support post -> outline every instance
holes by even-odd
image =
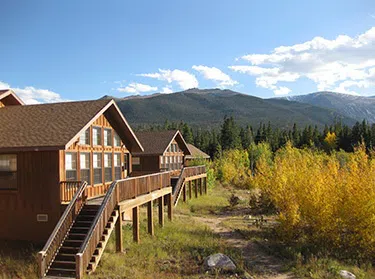
[[[148,219],[148,232],[152,237],[154,234],[153,217],[153,201],[149,201],[148,203],[147,201],[147,213]]]
[[[186,202],[186,184],[184,184],[183,187],[182,191],[183,189],[183,201]]]
[[[197,180],[194,180],[194,186],[195,194],[195,198],[198,198],[198,185]]]
[[[119,218],[117,220],[115,228],[116,240],[116,252],[123,252],[123,245],[122,228],[122,215],[120,211],[119,212]]]
[[[135,207],[134,207],[132,211],[133,211],[133,240],[138,243],[140,242],[139,227],[139,207],[137,206]]]
[[[192,181],[187,182],[189,183],[189,198],[191,201],[192,197]]]
[[[199,186],[200,194],[202,197],[203,193],[203,187],[202,178],[199,178]]]
[[[207,193],[207,177],[205,177],[204,180],[204,191],[206,195]]]
[[[159,211],[158,209],[159,217],[159,224],[162,228],[164,225],[164,201],[163,197],[159,197],[158,200],[158,207]]]
[[[172,194],[170,193],[171,194],[167,194],[166,197],[168,201],[168,218],[171,222],[173,219],[173,209]]]

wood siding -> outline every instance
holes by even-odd
[[[0,103],[0,108],[5,107],[5,106],[1,100]]]
[[[60,218],[61,212],[59,190],[59,152],[57,151],[24,152],[12,153],[17,155],[17,190],[0,190],[0,238],[39,241],[45,241]],[[48,214],[48,222],[37,222],[37,214]]]
[[[114,154],[116,153],[121,154],[121,167],[124,163],[124,155],[127,154],[129,162],[127,167],[128,171],[127,175],[129,175],[132,170],[131,167],[131,155],[122,140],[119,147],[114,146],[114,133],[115,131],[109,122],[105,115],[101,115],[93,124],[90,128],[90,145],[83,145],[79,144],[79,141],[74,143],[65,151],[60,151],[60,181],[66,181],[65,156],[66,152],[75,152],[77,160],[77,179],[75,180],[81,181],[80,168],[80,153],[90,153],[90,174],[91,174],[89,186],[87,188],[88,196],[91,197],[102,195],[107,191],[111,183],[114,179],[115,172],[114,171]],[[93,156],[94,153],[102,153],[102,183],[94,185]],[[112,177],[113,179],[109,182],[105,182],[104,161],[104,153],[108,153],[112,154]],[[93,145],[93,140],[92,133],[93,127],[101,127],[101,145]],[[104,146],[104,131],[105,127],[107,129],[111,129],[112,140],[112,146]],[[126,177],[123,171],[121,171],[121,179]]]

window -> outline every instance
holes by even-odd
[[[0,154],[0,189],[17,189],[17,155],[15,154]]]
[[[93,145],[101,145],[101,128],[99,127],[94,127],[93,130]]]
[[[104,162],[105,178],[105,182],[111,182],[112,180],[112,154],[110,153],[105,153],[104,156]]]
[[[89,185],[91,184],[91,180],[90,163],[90,153],[80,153],[80,167],[81,181],[86,181]]]
[[[88,129],[81,134],[79,143],[82,145],[90,145],[90,129]]]
[[[140,157],[133,157],[132,165],[140,165]]]
[[[115,131],[114,134],[114,146],[119,147],[121,146],[121,140],[119,136]]]
[[[94,184],[102,184],[102,154],[100,153],[93,153],[93,160],[94,178]]]
[[[104,145],[107,146],[112,146],[112,130],[110,129],[104,129]]]
[[[65,154],[65,161],[66,179],[68,181],[73,181],[77,180],[77,163],[76,161],[77,157],[76,153],[70,152]]]
[[[121,153],[115,153],[114,156],[114,166],[115,176],[115,180],[117,180],[121,179]]]

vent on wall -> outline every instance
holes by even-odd
[[[48,222],[48,215],[46,214],[37,214],[37,221],[40,222]]]

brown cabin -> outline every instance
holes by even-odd
[[[191,154],[181,133],[177,130],[169,131],[157,131],[137,132],[136,134],[141,143],[144,148],[144,152],[135,152],[133,155],[133,160],[132,164],[134,175],[140,175],[164,171],[180,171],[184,164],[184,157]]]
[[[113,100],[81,101],[77,102],[31,105],[24,105],[11,90],[0,91],[0,238],[37,241],[45,241],[51,233],[65,209],[64,202],[69,203],[78,186],[77,181],[88,181],[87,194],[89,198],[104,194],[112,181],[124,178],[132,172],[132,152],[142,152],[143,148],[122,114]]]
[[[210,158],[210,156],[195,146],[191,144],[187,144],[188,148],[190,152],[190,155],[186,155],[185,158],[185,166],[190,166],[192,162],[193,161],[198,159],[209,160]]]
[[[23,101],[11,90],[7,89],[5,90],[0,90],[0,108],[7,106],[22,105],[24,105]]]

